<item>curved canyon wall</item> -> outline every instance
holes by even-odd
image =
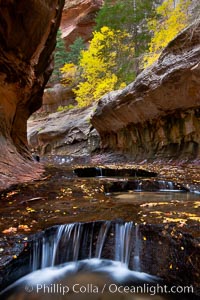
[[[136,159],[175,158],[192,159],[200,157],[200,151],[199,147],[200,139],[200,20],[199,20],[179,34],[165,49],[157,62],[142,72],[133,83],[129,85],[123,90],[111,92],[103,97],[99,102],[92,119],[92,123],[99,133],[101,137],[103,149],[110,149],[130,154],[132,158]]]
[[[44,86],[47,82],[52,70],[53,64],[53,58],[52,53],[55,47],[57,29],[59,27],[64,0],[22,0],[20,1],[9,0],[0,2],[0,106],[0,189],[6,188],[11,184],[36,178],[42,171],[41,167],[33,162],[27,144],[27,120],[31,114],[41,106]]]
[[[95,24],[95,18],[96,14],[99,10],[103,3],[103,0],[67,0],[64,7],[62,17],[61,23],[61,27],[62,35],[65,41],[66,48],[68,49],[69,45],[73,43],[77,37],[82,37],[85,42],[88,42],[92,37],[92,31]]]

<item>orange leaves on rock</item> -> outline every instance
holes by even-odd
[[[18,228],[20,230],[22,230],[26,232],[31,231],[31,229],[27,226],[29,225],[19,225]]]
[[[145,203],[140,205],[140,207],[152,207],[162,205],[169,205],[169,202],[148,202],[150,203]]]
[[[6,228],[3,232],[2,230],[2,233],[7,234],[12,233],[16,233],[17,232],[17,228],[15,227],[11,227],[7,229]]]
[[[12,191],[8,193],[7,192],[6,198],[8,198],[14,195],[19,193],[19,191],[17,189],[16,191]]]
[[[19,230],[21,230],[27,232],[32,230],[27,226],[29,225],[18,225],[18,227],[11,227],[2,231],[2,233],[6,234],[15,233]]]

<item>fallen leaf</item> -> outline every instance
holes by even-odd
[[[27,231],[25,232],[32,230],[27,226],[29,225],[19,225],[18,228],[20,230],[22,230]]]
[[[3,231],[1,232],[6,234],[9,233],[13,233],[17,232],[17,228],[15,227],[11,227],[7,229],[6,229]]]
[[[25,209],[29,212],[35,212],[35,210],[33,208],[29,207],[28,207]]]

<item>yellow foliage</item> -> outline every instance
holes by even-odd
[[[105,26],[101,28],[101,30],[93,33],[93,38],[90,43],[88,50],[81,51],[80,67],[82,72],[81,75],[81,81],[78,85],[74,90],[79,107],[87,106],[95,100],[97,100],[101,97],[106,93],[119,87],[121,83],[118,78],[114,71],[113,71],[117,64],[116,62],[117,56],[120,51],[121,55],[123,52],[127,51],[127,46],[125,46],[123,42],[128,36],[127,32],[122,32],[119,30],[113,30]],[[123,87],[125,84],[123,82]]]
[[[119,89],[122,89],[126,87],[126,83],[124,82],[122,82],[119,87]]]
[[[77,74],[77,66],[72,63],[67,63],[61,68],[60,69],[61,73],[63,74],[62,83],[65,85],[73,85],[71,84],[75,83]]]
[[[153,19],[148,22],[149,30],[153,31],[153,36],[149,45],[149,53],[146,54],[143,59],[144,63],[144,68],[149,66],[158,59],[162,51],[173,38],[182,30],[187,26],[188,22],[188,16],[187,14],[189,5],[191,2],[191,0],[179,0],[179,1],[174,8],[174,0],[166,0],[156,9],[157,13],[161,18],[157,19]]]

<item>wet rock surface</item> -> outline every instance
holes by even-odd
[[[24,182],[33,179],[38,178],[42,171],[42,167],[33,163],[27,144],[27,120],[31,114],[41,106],[43,90],[48,80],[52,70],[53,57],[52,53],[55,47],[57,31],[60,21],[64,0],[44,1],[17,1],[1,1],[0,6],[0,17],[1,21],[0,28],[1,41],[0,60],[0,100],[1,98],[0,131],[1,148],[0,157],[0,191],[12,184],[19,182]]]
[[[162,281],[169,286],[180,285],[192,285],[196,293],[198,293],[200,260],[199,253],[199,238],[195,238],[191,235],[183,232],[181,228],[168,224],[164,225],[136,225],[132,222],[126,223],[120,220],[114,221],[69,224],[62,227],[56,226],[48,229],[38,234],[29,236],[29,247],[30,261],[27,260],[27,255],[23,253],[16,261],[7,267],[8,274],[15,268],[20,271],[14,273],[9,282],[5,275],[1,286],[4,286],[16,279],[32,270],[48,267],[52,265],[52,259],[54,259],[53,265],[57,265],[71,261],[81,260],[91,258],[99,258],[120,261],[128,265],[129,269],[147,273],[162,278],[161,285]],[[141,279],[135,279],[134,284],[139,283]],[[138,261],[136,266],[136,257]]]
[[[168,45],[161,55],[158,61],[141,73],[132,84],[128,85],[125,89],[112,92],[104,96],[99,102],[92,119],[92,123],[99,133],[102,141],[103,148],[130,154],[133,159],[156,159],[161,158],[186,159],[193,159],[199,157],[199,131],[200,127],[199,116],[200,94],[199,95],[200,72],[199,62],[200,58],[200,22],[198,21],[192,25],[181,33],[172,41]]]
[[[88,168],[86,167],[84,168],[78,168],[74,169],[74,173],[79,177],[99,177],[97,176],[107,177],[111,176],[112,177],[154,177],[158,175],[154,172],[152,172],[140,169],[118,169],[110,168],[92,167]]]
[[[149,179],[141,180],[143,179],[138,179],[136,180],[120,180],[113,182],[109,182],[104,184],[104,189],[106,193],[115,192],[127,192],[134,191],[143,192],[141,191],[150,192],[159,192],[170,191],[189,192],[189,189],[185,187],[180,184],[177,184],[170,181],[159,180]]]
[[[72,171],[81,167],[75,160],[67,158],[61,158],[57,166],[48,163],[47,172],[43,179],[30,184],[20,185],[1,193],[1,199],[2,205],[0,209],[1,253],[0,268],[2,276],[6,281],[13,274],[12,269],[16,270],[24,258],[27,263],[28,242],[35,238],[32,234],[54,225],[78,222],[85,222],[120,219],[140,224],[142,245],[145,247],[142,264],[145,272],[158,273],[165,277],[169,276],[170,280],[177,278],[178,283],[182,276],[185,282],[190,278],[196,286],[198,286],[199,252],[199,241],[200,217],[199,213],[200,197],[198,193],[178,192],[160,192],[154,193],[147,191],[110,191],[106,194],[106,188],[108,181],[111,186],[123,182],[125,183],[131,179],[126,177],[79,178]],[[154,180],[164,180],[177,183],[188,189],[199,191],[199,169],[188,165],[182,166],[164,165],[137,165],[129,164],[126,168],[152,171],[159,174]],[[124,169],[124,164],[104,166],[110,168]],[[188,278],[185,273],[185,264],[192,275]],[[149,179],[135,178],[133,180],[143,180],[147,183]],[[151,245],[155,245],[155,248],[150,249]],[[111,253],[109,249],[107,255]],[[23,272],[27,272],[26,267]]]
[[[30,271],[30,253],[31,255],[30,249],[31,249],[29,244],[28,243],[28,239],[26,235],[20,234],[15,234],[17,235],[12,235],[8,236],[0,237],[1,256],[0,279],[0,284],[1,290],[8,284],[12,283],[13,282],[18,278],[22,277]]]

